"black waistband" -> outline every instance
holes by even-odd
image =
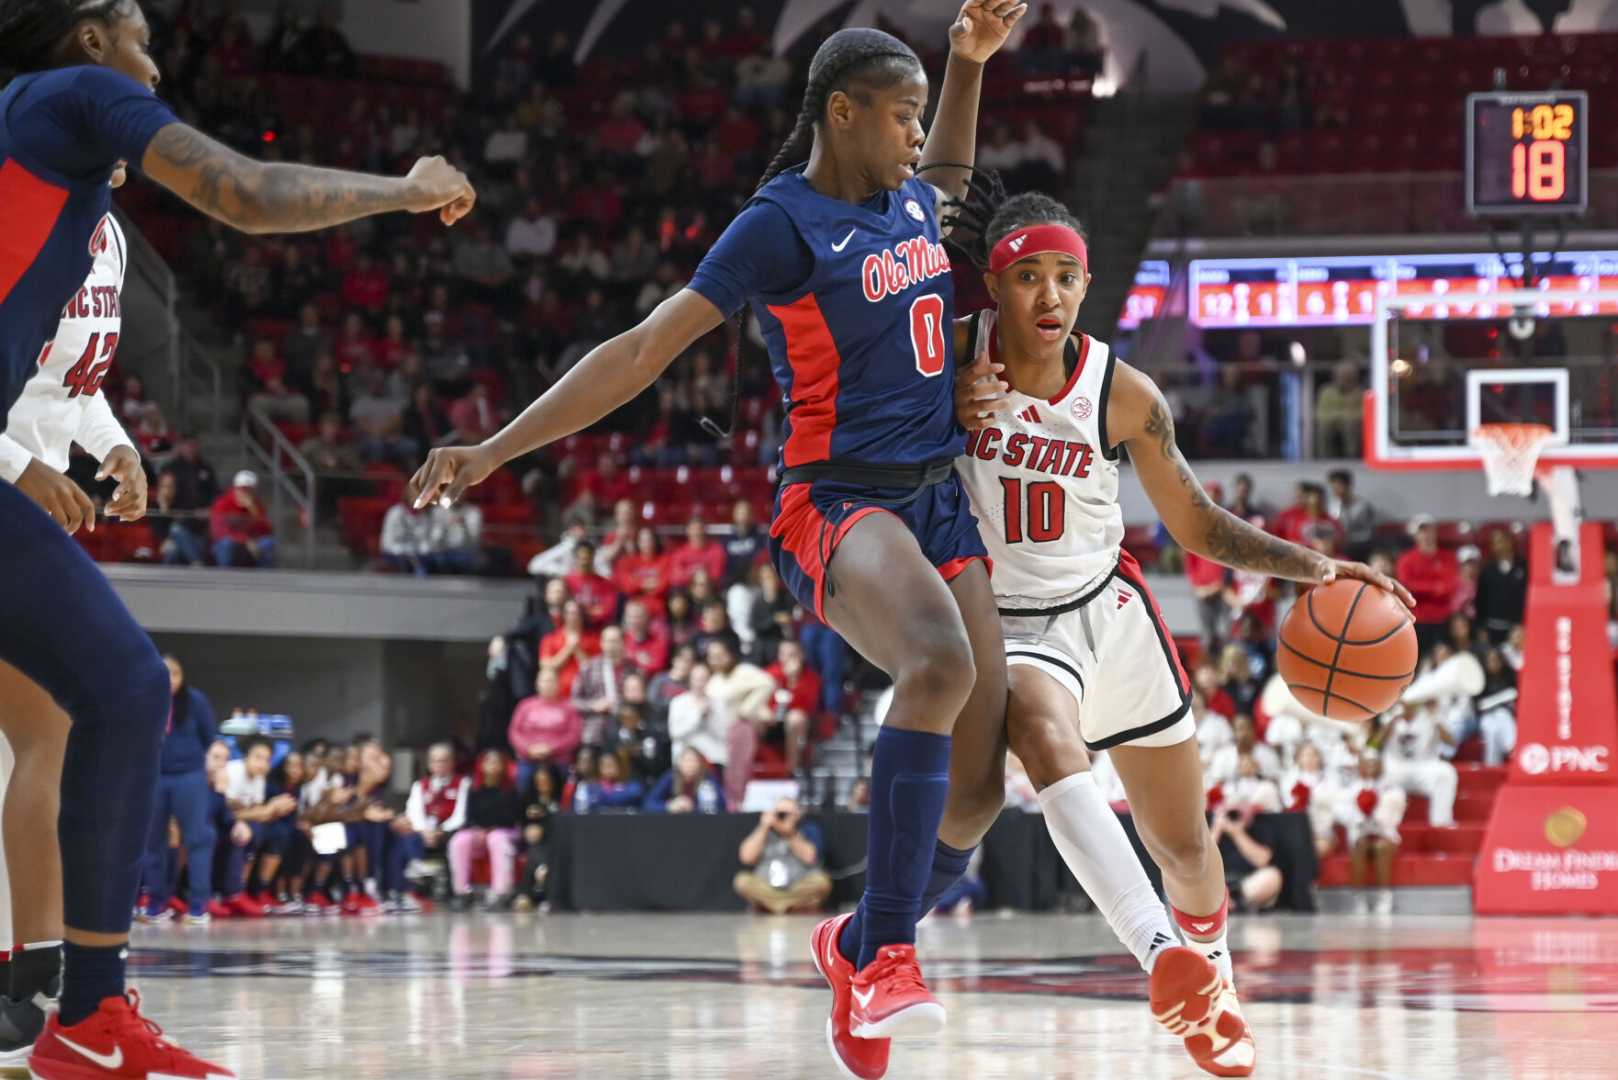
[[[1081,608],[1097,597],[1120,572],[1116,562],[1114,567],[1095,585],[1081,595],[1069,601],[1046,608],[1024,609],[998,608],[998,614],[1004,617],[1026,617],[1049,616],[1064,614]]]
[[[780,484],[787,485],[827,480],[881,489],[916,490],[943,482],[951,477],[954,471],[954,459],[945,459],[920,465],[882,465],[832,459],[788,468],[781,475]]]

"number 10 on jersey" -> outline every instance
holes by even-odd
[[[1019,478],[1001,477],[1005,497],[1004,516],[1006,541],[1010,544],[1022,543],[1026,537],[1029,542],[1042,543],[1060,539],[1065,529],[1065,494],[1060,484],[1052,481],[1035,482],[1025,485]]]

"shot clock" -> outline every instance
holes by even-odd
[[[1584,91],[1552,91],[1540,93],[1474,93],[1467,96],[1466,184],[1468,212],[1475,215],[1515,215],[1545,213],[1583,213],[1588,203],[1587,167],[1588,99]]]

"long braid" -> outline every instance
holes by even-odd
[[[108,19],[129,0],[0,0],[0,71],[7,75],[44,69],[52,64],[56,50],[79,22],[88,19]]]
[[[1009,197],[998,174],[991,171],[972,170],[964,197],[945,199],[941,224],[950,230],[945,242],[970,259],[979,269],[988,270],[992,247],[1015,229],[1033,224],[1056,223],[1067,225],[1084,237],[1085,232],[1079,220],[1059,201],[1038,192],[1028,192]]]
[[[888,85],[922,67],[915,52],[898,39],[882,31],[868,28],[850,28],[833,33],[817,50],[811,62],[802,106],[790,133],[766,167],[754,192],[762,189],[808,149],[807,143],[825,112],[830,94],[853,84]],[[729,357],[730,368],[729,421],[723,429],[707,415],[700,418],[701,427],[718,440],[729,439],[736,425],[739,396],[739,374],[740,354],[746,323],[745,307],[735,317],[736,344]],[[883,73],[884,65],[893,69]]]

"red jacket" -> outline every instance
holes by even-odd
[[[667,669],[670,655],[670,640],[666,629],[656,621],[650,623],[646,637],[638,640],[625,630],[624,643],[626,657],[648,675],[657,674]]]
[[[603,626],[612,619],[616,612],[619,593],[610,580],[595,573],[583,574],[575,572],[565,575],[564,579],[571,597],[579,602],[584,611],[586,621],[593,627]]]
[[[792,695],[787,707],[796,710],[800,710],[812,716],[818,712],[822,686],[820,676],[807,667],[803,668],[796,683],[790,685],[781,664],[776,663],[771,665],[765,670],[779,689],[787,691]]]
[[[1415,547],[1402,554],[1396,564],[1396,578],[1407,587],[1415,598],[1414,618],[1419,623],[1441,623],[1448,618],[1452,610],[1453,599],[1460,584],[1459,565],[1452,551],[1440,549],[1429,555]]]
[[[212,505],[210,512],[210,535],[214,541],[229,539],[241,543],[248,543],[257,538],[271,535],[273,530],[261,501],[257,501],[256,507],[251,509],[239,500],[234,488],[220,495]]]
[[[1185,573],[1193,589],[1198,589],[1222,585],[1226,576],[1226,568],[1221,564],[1187,551],[1184,555]]]
[[[725,556],[723,547],[716,542],[711,541],[699,548],[694,548],[687,544],[682,544],[667,555],[669,584],[675,588],[684,588],[689,584],[696,570],[700,568],[706,571],[712,584],[717,588],[724,582]]]
[[[669,577],[667,559],[664,555],[643,556],[634,552],[627,552],[619,557],[614,566],[614,582],[619,590],[629,597],[644,599],[660,613],[663,607],[663,597],[669,586]]]

